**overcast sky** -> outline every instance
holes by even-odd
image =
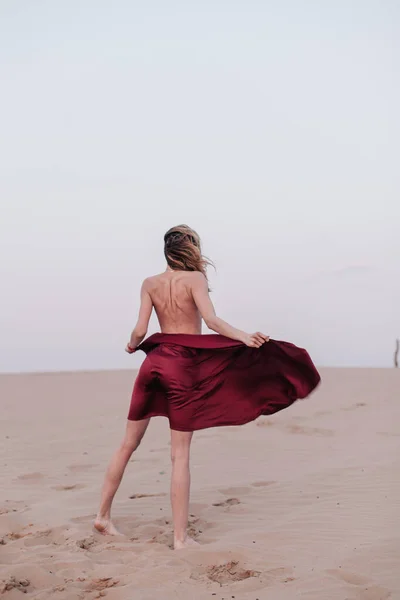
[[[211,275],[216,312],[236,326],[256,330],[305,346],[319,365],[391,366],[395,338],[400,335],[400,185],[399,177],[400,101],[400,4],[394,0],[264,0],[218,1],[52,0],[2,0],[0,7],[0,136],[1,252],[0,371],[21,371],[127,367],[140,363],[122,352],[136,318],[141,279],[164,269],[161,235],[173,224],[188,223],[203,236],[205,252],[216,262],[217,272]]]

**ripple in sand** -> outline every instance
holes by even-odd
[[[312,436],[316,435],[320,435],[326,437],[330,437],[334,435],[334,430],[320,428],[308,427],[297,425],[291,425],[286,428],[290,433],[295,434],[300,434]]]
[[[345,571],[341,569],[331,569],[326,572],[340,580],[341,580],[357,589],[357,600],[387,600],[392,597],[391,593],[388,589],[372,584],[368,578],[362,575],[348,571]]]
[[[17,480],[21,481],[25,483],[35,483],[40,481],[45,478],[45,474],[38,472],[35,472],[31,473],[23,474],[17,477]]]
[[[99,465],[93,464],[74,464],[67,467],[70,471],[75,473],[84,472],[97,466]]]
[[[28,509],[28,506],[22,501],[10,501],[6,500],[2,506],[0,506],[0,515],[9,514],[7,513],[16,512],[20,512],[24,511]]]
[[[272,485],[278,482],[274,481],[260,481],[258,482],[253,482],[251,485],[254,487],[264,487]]]
[[[251,493],[251,489],[248,487],[232,487],[228,488],[220,489],[218,491],[223,494],[226,495],[234,497],[235,496],[246,495],[250,493]]]

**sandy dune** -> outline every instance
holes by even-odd
[[[193,448],[191,532],[201,544],[200,549],[171,552],[171,525],[168,492],[170,464],[167,421],[156,418],[131,464],[116,500],[114,514],[116,524],[127,537],[107,538],[94,533],[91,527],[105,466],[123,431],[132,385],[131,372],[78,373],[47,375],[5,375],[0,377],[1,418],[0,596],[6,600],[25,598],[68,600],[88,600],[105,597],[109,600],[257,600],[400,600],[400,370],[322,369],[323,384],[314,396],[281,413],[243,427],[208,430],[195,435]]]

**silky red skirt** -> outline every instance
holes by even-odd
[[[320,376],[306,350],[301,349],[290,343],[271,340],[258,349],[249,348],[240,342],[218,335],[158,334],[146,339],[138,348],[147,354],[135,381],[128,418],[135,421],[157,416],[168,416],[171,429],[189,432],[212,427],[242,425],[251,421],[262,415],[269,415],[288,407],[298,399],[303,399],[313,391],[320,381]]]

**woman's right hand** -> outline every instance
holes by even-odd
[[[266,335],[260,332],[257,332],[253,334],[245,334],[245,335],[242,341],[246,344],[246,346],[253,348],[260,348],[264,343],[269,342],[270,338]]]

